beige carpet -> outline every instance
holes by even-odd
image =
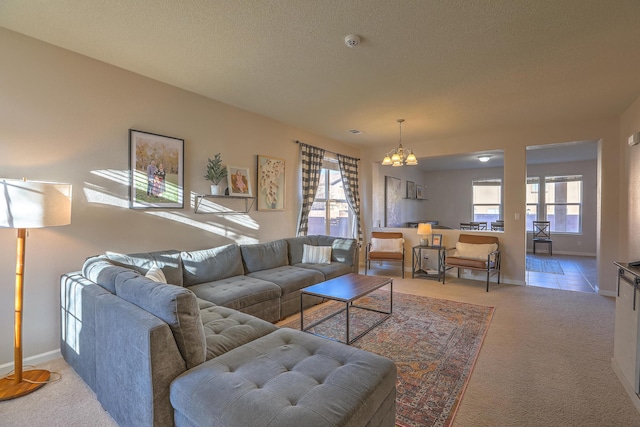
[[[640,414],[635,408],[611,368],[615,303],[613,299],[592,294],[541,288],[509,285],[492,285],[489,293],[485,292],[483,282],[453,279],[445,285],[431,280],[395,277],[397,269],[382,273],[394,276],[394,291],[448,299],[496,307],[493,318],[453,425],[457,427],[478,426],[640,426]],[[111,426],[116,425],[101,408],[94,395],[60,359],[38,367],[62,372],[63,377],[59,382],[48,385],[28,396],[12,401],[0,402],[0,426]]]

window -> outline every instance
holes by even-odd
[[[540,201],[540,177],[527,177],[526,196],[526,207],[527,211],[526,214],[526,231],[533,231],[533,221],[538,220],[538,208]]]
[[[545,177],[545,205],[544,209],[546,217],[545,220],[550,221],[550,227],[552,232],[570,233],[581,233],[582,191],[582,175],[574,175],[572,176],[557,176]]]
[[[497,220],[501,219],[502,215],[501,197],[502,191],[500,178],[495,178],[491,179],[475,179],[472,181],[473,189],[473,222],[485,222],[488,224]]]
[[[320,181],[317,193],[309,215],[308,234],[316,234],[350,238],[354,236],[354,217],[346,199],[343,187],[342,179],[337,160],[329,157],[325,157],[321,172]]]

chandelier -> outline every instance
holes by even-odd
[[[398,119],[397,122],[399,123],[400,135],[399,146],[395,149],[387,153],[383,161],[382,160],[382,165],[391,165],[395,167],[399,166],[408,165],[417,165],[418,163],[415,154],[413,154],[412,150],[404,148],[402,145],[402,124],[404,121],[404,119]]]

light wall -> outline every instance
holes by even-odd
[[[166,249],[194,250],[232,243],[257,243],[295,235],[299,206],[298,172],[299,150],[296,140],[359,158],[360,150],[260,116],[161,83],[0,28],[0,50],[5,60],[0,68],[0,177],[68,182],[73,185],[72,224],[68,226],[30,231],[26,246],[26,259],[23,340],[25,358],[59,349],[59,278],[62,273],[80,270],[85,258],[106,251],[137,252]],[[207,158],[221,152],[224,164],[249,167],[255,175],[258,153],[286,159],[286,208],[284,212],[265,212],[253,210],[247,215],[193,214],[192,193],[209,193],[210,182],[204,179]],[[176,210],[128,210],[128,132],[131,128],[185,139],[185,208]],[[16,240],[16,230],[0,228],[0,366],[13,361],[13,316]]]
[[[503,168],[479,168],[477,169],[469,169],[438,171],[426,172],[425,177],[428,189],[428,200],[425,207],[428,218],[439,221],[439,225],[447,226],[453,229],[459,229],[461,223],[473,221],[473,194],[472,183],[473,179],[481,179],[496,178],[503,179]]]
[[[618,261],[627,262],[640,260],[640,240],[638,230],[640,230],[640,145],[628,147],[627,138],[633,134],[640,132],[640,97],[624,112],[621,118],[620,127],[621,140],[620,147],[622,154],[620,166],[622,193],[620,204],[620,221],[622,225],[620,229],[619,240],[619,247],[620,253]]]
[[[595,249],[599,273],[600,294],[615,295],[615,270],[613,263],[618,257],[620,187],[620,121],[617,116],[583,121],[553,124],[480,132],[469,135],[458,135],[447,138],[428,141],[416,141],[411,139],[409,119],[404,133],[405,145],[410,146],[418,158],[456,155],[491,150],[504,150],[504,209],[505,231],[500,238],[501,247],[503,251],[502,266],[504,281],[511,283],[525,283],[526,238],[525,227],[526,203],[525,193],[526,171],[526,147],[586,140],[600,140],[600,156],[597,168],[597,200],[596,205],[597,241]],[[361,174],[365,176],[377,176],[373,165],[380,162],[386,152],[392,145],[363,151]],[[365,235],[371,232],[372,212],[376,209],[371,182],[364,181],[362,186]]]

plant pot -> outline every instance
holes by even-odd
[[[224,195],[223,187],[219,185],[211,185],[211,195]]]

